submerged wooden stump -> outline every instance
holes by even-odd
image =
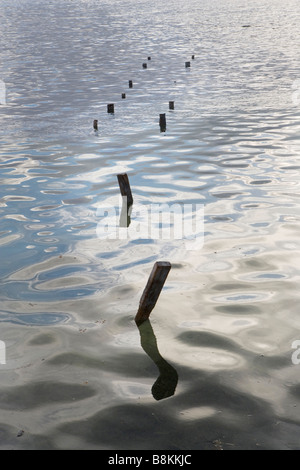
[[[159,261],[154,264],[153,268],[143,293],[140,300],[139,307],[138,311],[135,318],[135,321],[138,326],[146,320],[148,319],[151,312],[155,306],[165,282],[171,268],[171,263],[164,261]]]
[[[159,119],[159,123],[161,132],[165,132],[166,130],[166,117],[165,112],[164,114],[160,114]]]

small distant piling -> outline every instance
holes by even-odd
[[[169,108],[170,110],[174,110],[174,101],[169,101]]]
[[[190,67],[190,61],[186,61],[185,64],[186,69],[187,68]]]
[[[159,115],[159,123],[161,132],[165,132],[166,130],[166,117],[165,113]]]
[[[107,105],[107,112],[113,114],[114,112],[114,105],[115,104],[111,103]]]
[[[93,123],[93,127],[96,132],[98,129],[98,120],[94,120]]]
[[[196,59],[195,58],[195,55],[194,54],[191,56],[192,60]]]
[[[118,174],[117,176],[120,189],[120,190],[122,197],[126,196],[127,200],[127,207],[131,206],[133,203],[133,198],[130,186],[129,179],[127,173],[122,173],[124,174]]]
[[[122,95],[122,99],[125,99],[126,98],[126,94],[124,93],[122,93],[121,97]]]
[[[147,63],[143,63],[142,66],[145,70],[147,67]]]
[[[140,300],[138,311],[135,317],[135,321],[138,326],[148,319],[151,312],[155,306],[165,282],[171,268],[171,263],[164,261],[159,261],[154,264],[152,271],[150,275],[147,283]]]
[[[132,80],[129,80],[129,88],[132,88],[133,87],[133,83]]]
[[[148,59],[149,62],[151,60],[151,56],[148,56],[147,60]]]

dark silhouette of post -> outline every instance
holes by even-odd
[[[138,327],[140,334],[142,348],[153,361],[159,370],[159,376],[152,387],[152,394],[156,401],[167,398],[174,395],[178,381],[178,374],[175,368],[168,363],[161,355],[158,349],[156,338],[149,319],[141,323]]]
[[[169,101],[169,108],[170,110],[174,110],[174,101]]]
[[[190,67],[190,63],[188,60],[186,63],[185,61],[185,65],[186,69],[188,67]]]
[[[98,120],[94,120],[93,122],[93,126],[94,130],[98,130]]]
[[[126,98],[126,94],[124,93],[122,93],[121,97],[122,95],[122,99],[125,99]]]
[[[166,130],[166,115],[164,114],[160,114],[159,117],[159,123],[161,132],[165,132]]]
[[[142,65],[145,70],[147,67],[147,63],[143,63]]]
[[[108,104],[107,107],[107,112],[110,113],[114,113],[114,104],[110,103],[112,104]]]
[[[165,282],[171,268],[171,263],[164,261],[159,261],[154,264],[152,271],[150,275],[147,283],[140,300],[138,311],[135,318],[135,321],[138,326],[146,320],[148,319],[151,312],[155,306]]]
[[[133,83],[132,80],[129,80],[129,88],[132,88],[133,87]]]
[[[128,177],[129,176],[125,173],[121,174],[118,174],[117,176],[121,194],[123,198],[123,202],[124,201],[124,197],[126,197],[127,203],[127,207],[131,206],[133,203],[133,199],[129,181]]]

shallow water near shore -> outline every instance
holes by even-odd
[[[281,1],[202,0],[159,2],[108,0],[49,1],[47,5],[39,0],[2,0],[0,18],[0,79],[6,90],[0,94],[0,249],[1,253],[0,342],[0,449],[196,450],[300,449],[300,386],[299,253],[299,175],[300,163],[299,4],[295,0]],[[203,245],[196,250],[187,250],[184,240],[120,238],[110,239],[101,236],[101,209],[120,205],[117,174],[127,172],[134,198],[131,217],[131,228],[141,214],[137,211],[155,204],[200,205],[204,208]],[[134,319],[142,292],[155,261],[167,260],[173,265],[149,322],[137,329]],[[158,116],[166,113],[167,130],[161,133]],[[107,114],[107,103],[115,103],[115,114]],[[98,119],[98,131],[93,130],[93,120]],[[167,108],[172,99],[174,110]]]

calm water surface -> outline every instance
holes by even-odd
[[[0,168],[1,322],[0,449],[299,449],[300,415],[300,365],[294,342],[300,339],[299,298],[299,186],[300,152],[299,1],[268,0],[172,0],[168,2],[136,0],[49,0],[0,0],[0,13]],[[204,206],[204,244],[198,251],[186,250],[182,240],[123,239],[109,240],[99,237],[100,208],[119,205],[118,173],[128,172],[134,197],[132,224],[135,208],[158,204],[200,204]],[[155,309],[139,332],[134,320],[138,303],[155,260],[169,260],[173,266]],[[166,113],[167,129],[161,133],[158,121],[160,113]],[[115,114],[107,114],[106,104],[115,103]],[[93,130],[93,119],[98,119],[99,132]],[[168,110],[168,101],[175,101],[175,110]]]

